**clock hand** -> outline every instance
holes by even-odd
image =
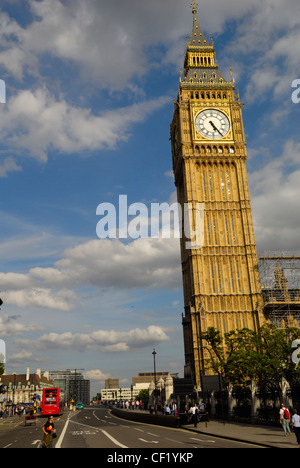
[[[216,131],[223,137],[222,133],[220,131],[211,120],[210,122],[209,122],[215,131]]]

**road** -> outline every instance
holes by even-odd
[[[169,449],[173,454],[177,451],[183,453],[203,448],[258,448],[252,445],[199,434],[182,429],[176,429],[131,422],[115,418],[106,408],[87,408],[74,412],[67,412],[62,416],[54,420],[58,436],[52,445],[56,448],[99,448],[106,449],[105,456],[116,456],[118,449],[149,449],[156,453],[162,450]],[[0,448],[37,448],[42,436],[42,429],[45,419],[38,418],[36,426],[25,427],[22,419],[15,417],[0,422]],[[138,450],[131,453],[139,453]]]

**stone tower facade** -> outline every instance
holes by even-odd
[[[213,40],[207,40],[199,25],[197,8],[193,1],[193,30],[188,44],[183,70],[181,74],[178,97],[175,103],[174,115],[171,127],[173,166],[178,202],[182,207],[184,225],[187,214],[183,207],[190,206],[191,225],[197,226],[197,206],[203,206],[203,237],[201,246],[189,248],[184,235],[181,241],[181,251],[185,312],[183,316],[183,323],[185,354],[185,377],[192,377],[196,386],[201,387],[201,375],[207,373],[205,360],[210,358],[207,345],[200,340],[199,335],[210,327],[218,329],[223,334],[233,330],[245,328],[256,330],[264,323],[262,294],[258,266],[258,262],[246,168],[247,153],[242,114],[242,104],[231,73],[231,81],[223,77],[219,70]]]

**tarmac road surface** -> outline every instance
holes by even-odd
[[[69,417],[61,434],[56,443],[56,448],[75,448],[79,447],[86,448],[120,449],[150,449],[154,450],[171,449],[183,451],[187,449],[212,448],[247,448],[252,447],[257,448],[255,445],[216,438],[209,436],[197,434],[181,429],[175,429],[166,427],[149,425],[128,421],[122,420],[115,417],[106,409],[102,408],[88,408],[69,415]]]
[[[53,441],[53,448],[95,448],[106,449],[104,456],[116,455],[117,451],[123,449],[146,449],[150,452],[157,453],[162,450],[170,450],[173,454],[177,451],[184,453],[202,448],[258,448],[254,444],[232,441],[209,435],[195,433],[182,429],[175,429],[166,427],[149,425],[124,420],[114,417],[107,408],[86,408],[75,412],[66,411],[63,416],[55,418],[55,426],[58,438]],[[46,420],[45,418],[37,418],[36,426],[24,426],[24,418],[16,416],[0,421],[0,448],[38,448],[42,435],[42,427]],[[156,464],[161,460],[155,460]]]

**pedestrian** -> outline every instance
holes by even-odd
[[[43,434],[42,444],[42,448],[49,448],[53,438],[56,438],[56,430],[54,426],[54,418],[53,416],[49,416],[48,420],[42,428],[44,435]]]
[[[300,417],[295,409],[294,414],[292,417],[292,422],[294,430],[296,436],[297,442],[300,448]]]
[[[280,422],[283,428],[284,434],[286,437],[288,434],[291,435],[290,424],[290,413],[288,409],[288,408],[285,407],[283,403],[281,404],[280,415]]]
[[[192,420],[194,424],[194,427],[197,427],[198,421],[198,409],[196,403],[195,403],[193,407],[190,408],[189,412],[192,416]]]

